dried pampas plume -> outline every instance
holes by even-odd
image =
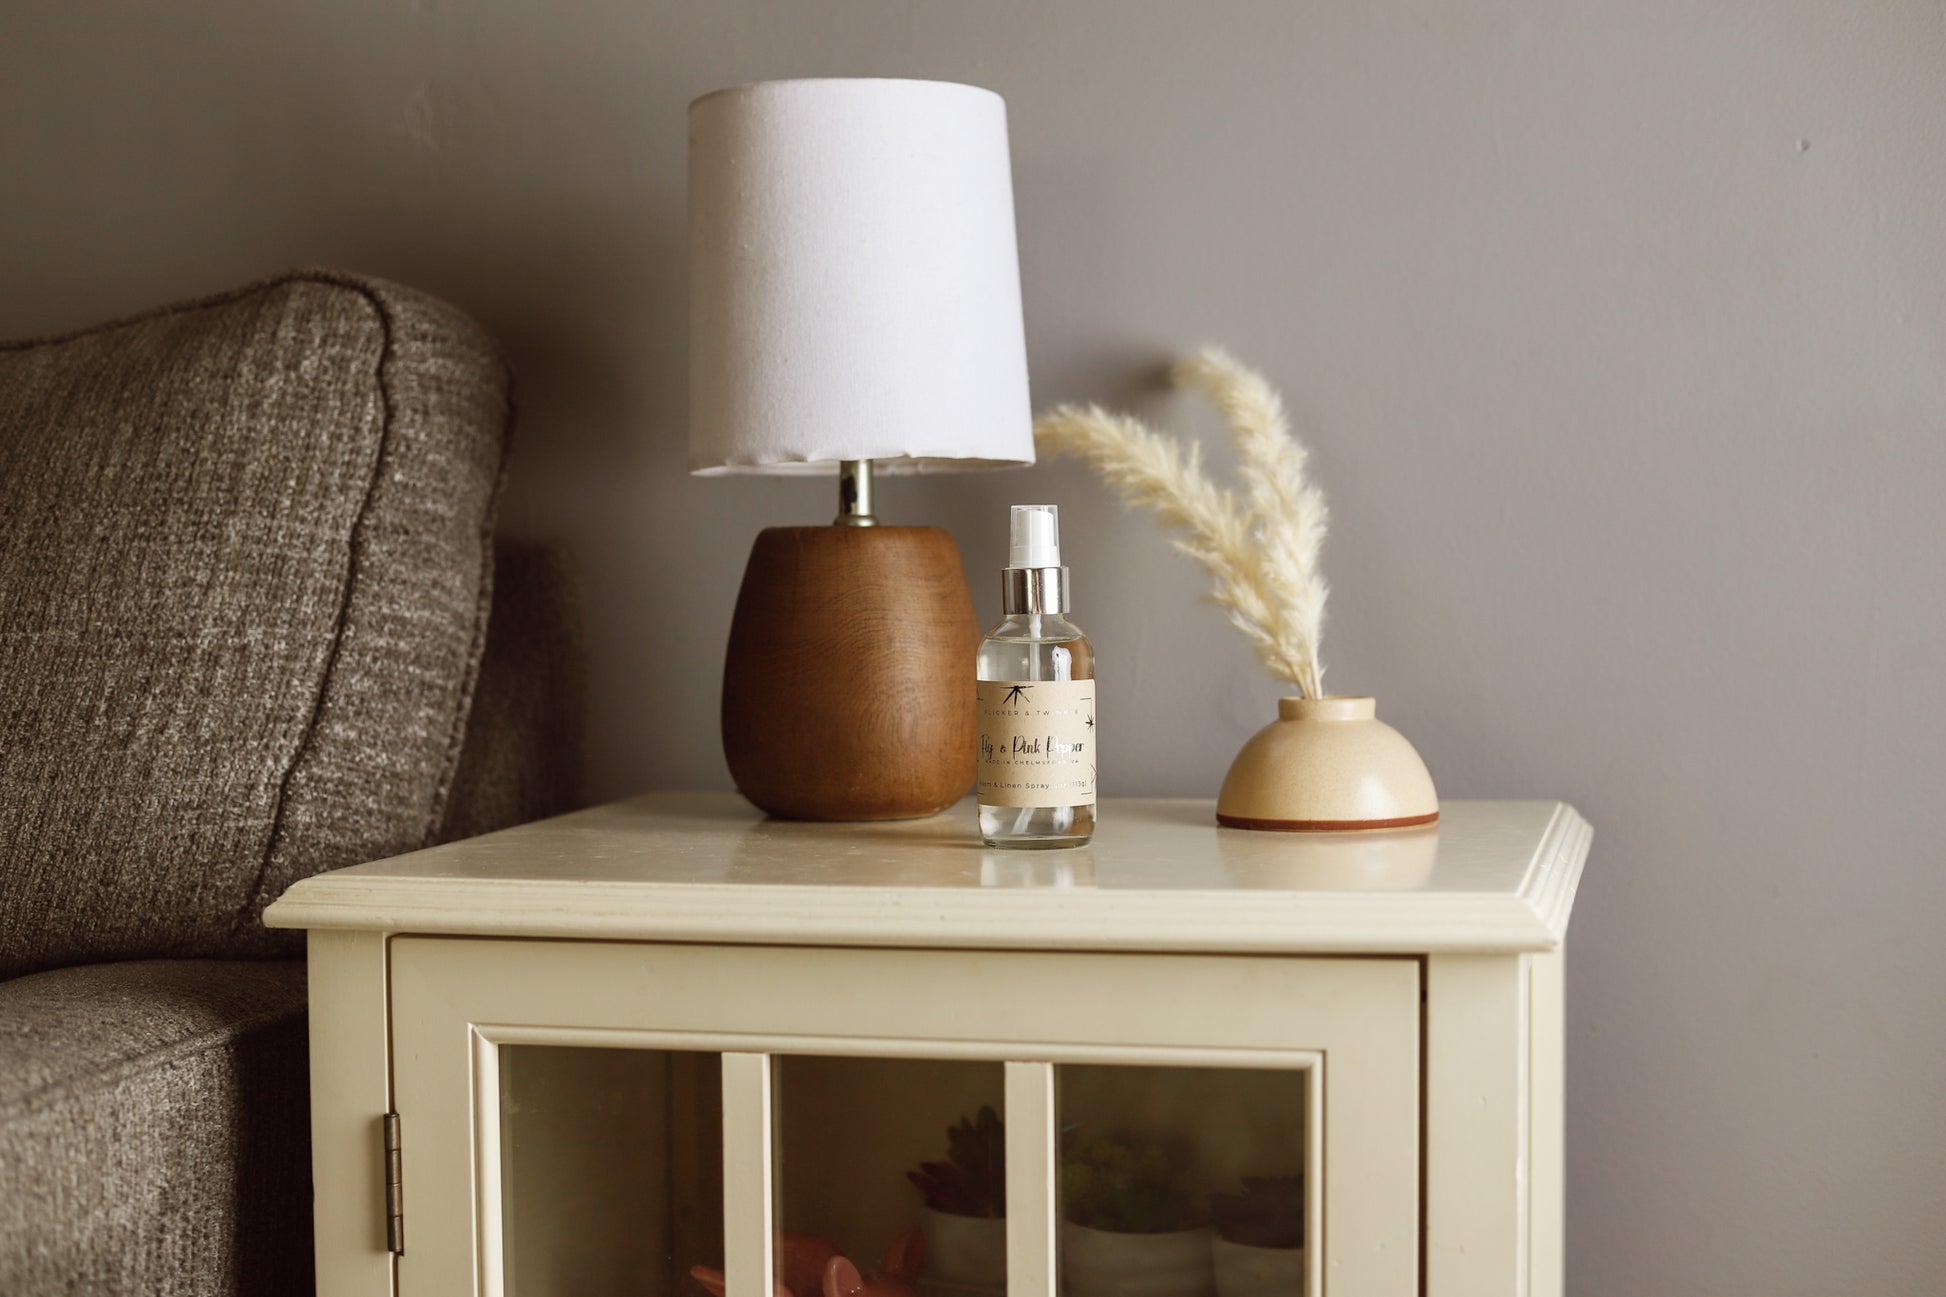
[[[1225,415],[1237,453],[1244,496],[1215,484],[1201,469],[1199,447],[1153,431],[1137,419],[1092,407],[1061,406],[1034,421],[1037,448],[1050,456],[1073,455],[1091,462],[1130,504],[1153,508],[1162,526],[1179,531],[1172,544],[1204,566],[1215,581],[1210,596],[1250,640],[1267,669],[1308,697],[1323,697],[1319,644],[1327,588],[1317,564],[1328,517],[1321,491],[1304,480],[1308,452],[1291,434],[1281,398],[1263,377],[1213,346],[1181,360],[1171,373],[1175,384],[1200,391]]]

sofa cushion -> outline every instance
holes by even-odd
[[[442,841],[469,837],[571,810],[582,804],[582,761],[586,689],[580,582],[577,569],[560,545],[500,540],[496,553],[493,606],[460,763],[439,836]]]
[[[161,961],[75,967],[0,983],[0,1292],[15,1297],[91,1293],[178,1297],[308,1293],[312,1280],[304,969],[296,962]]]
[[[505,370],[482,331],[447,305],[390,284],[326,272],[295,272],[233,292],[54,338],[0,345],[0,843],[0,978],[88,960],[296,951],[297,936],[263,930],[260,909],[298,877],[424,846],[436,836],[461,750],[490,598],[492,517],[510,416]]]

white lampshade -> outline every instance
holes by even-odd
[[[691,312],[690,446],[693,472],[829,473],[840,460],[873,459],[882,472],[904,472],[1030,464],[1034,461],[1004,101],[984,88],[927,81],[828,79],[760,83],[708,93],[689,106],[689,212]]]

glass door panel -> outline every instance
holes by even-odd
[[[498,1050],[502,1240],[502,1276],[509,1297],[707,1297],[706,1288],[688,1275],[692,1265],[723,1265],[721,1070],[719,1055],[687,1051],[510,1045]]]
[[[922,1297],[1005,1297],[1006,1269],[1003,1065],[999,1062],[792,1055],[775,1057],[775,1173],[779,1279],[798,1297],[834,1297],[824,1284],[831,1257],[841,1256],[866,1278],[882,1273],[911,1279]],[[835,1297],[846,1297],[849,1273],[841,1268],[834,1275]]]
[[[391,945],[395,1104],[403,1127],[406,1248],[395,1262],[399,1296],[707,1297],[692,1268],[729,1269],[742,1297],[765,1297],[779,1266],[795,1297],[821,1297],[831,1254],[874,1276],[901,1235],[919,1230],[918,1297],[1096,1297],[1075,1231],[1134,1235],[1135,1198],[1089,1207],[1074,1174],[1092,1155],[1095,1175],[1154,1160],[1152,1219],[1201,1232],[1202,1257],[1141,1263],[1114,1297],[1320,1297],[1327,1258],[1335,1297],[1412,1297],[1418,1283],[1419,975],[1414,961],[683,946],[399,937]],[[1224,1241],[1272,1252],[1231,1282]]]
[[[1307,1239],[1315,1231],[1305,1192],[1314,1119],[1310,1070],[1088,1064],[1060,1066],[1055,1073],[1059,1125],[1059,1273],[1065,1297],[1299,1297],[1307,1291]]]

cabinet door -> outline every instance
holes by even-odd
[[[728,1296],[849,1297],[848,1273],[828,1265],[831,1252],[910,1283],[920,1297],[1408,1297],[1418,1286],[1419,964],[1413,960],[879,950],[397,938],[391,952],[395,1087],[404,1147],[405,1249],[397,1268],[400,1295],[707,1297],[691,1268],[726,1276]],[[869,1297],[904,1297],[904,1286],[870,1285]]]

